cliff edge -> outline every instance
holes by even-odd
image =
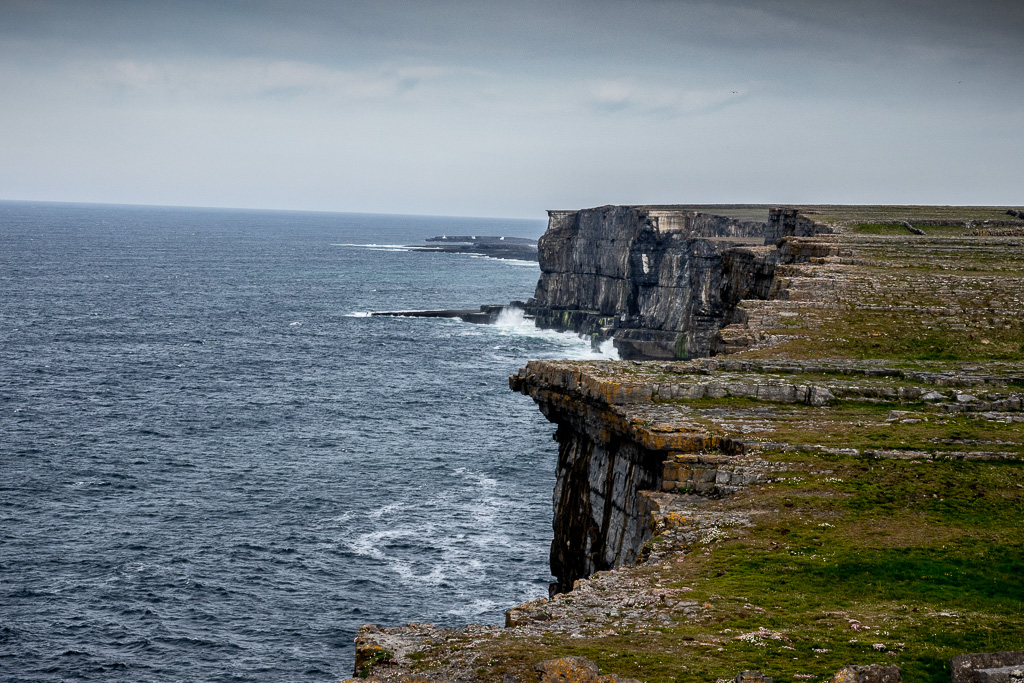
[[[623,358],[681,358],[708,355],[714,334],[736,298],[749,293],[728,287],[736,282],[732,267],[740,253],[743,259],[761,262],[775,250],[763,248],[769,228],[769,211],[756,208],[739,211],[740,218],[702,212],[692,207],[607,206],[577,211],[549,211],[549,227],[539,242],[540,275],[534,298],[527,303],[527,312],[536,318],[538,326],[590,334],[597,343],[611,337]],[[758,283],[743,283],[756,288]]]
[[[688,359],[736,352],[765,341],[762,331],[776,326],[776,319],[759,320],[782,307],[757,302],[793,301],[825,294],[833,279],[857,285],[851,278],[832,278],[827,271],[836,266],[857,266],[844,258],[855,252],[879,262],[912,259],[915,253],[939,266],[953,254],[971,252],[974,259],[1016,246],[1024,220],[1004,209],[980,207],[776,207],[745,205],[697,206],[607,206],[579,211],[549,211],[549,228],[539,242],[540,276],[535,295],[526,305],[539,326],[591,335],[596,343],[611,338],[624,359]],[[849,303],[864,304],[862,288],[849,292]]]
[[[750,215],[703,218],[693,207],[671,208],[680,218],[671,230],[651,207],[606,207],[552,217],[553,230],[541,240],[542,279],[532,305],[539,319],[615,339],[620,349],[648,357],[685,342],[685,360],[532,361],[509,379],[511,388],[531,397],[554,425],[559,451],[554,498],[551,595],[508,610],[505,626],[363,628],[357,639],[356,673],[381,680],[549,681],[564,680],[725,681],[1010,681],[1024,661],[1024,329],[1024,220],[1004,209],[941,207],[796,207],[771,210],[758,239]],[[577,287],[578,307],[567,297]]]

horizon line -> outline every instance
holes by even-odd
[[[256,207],[173,204],[153,204],[121,202],[86,201],[66,200],[20,199],[0,198],[0,203],[43,204],[144,208],[187,209],[265,212],[341,214],[392,216],[499,220],[532,221],[546,222],[546,216],[535,218],[504,216],[488,216],[424,213],[389,212],[379,211],[351,211],[324,209],[262,208]]]

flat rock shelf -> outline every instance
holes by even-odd
[[[537,296],[525,307],[540,320],[611,339],[628,355],[682,355],[678,360],[532,361],[510,378],[510,388],[531,397],[554,427],[559,450],[554,496],[551,596],[509,608],[504,626],[362,628],[357,639],[356,674],[385,681],[766,681],[1018,681],[1024,664],[1024,430],[1024,228],[1018,209],[992,207],[741,207],[715,214],[707,207],[603,207],[582,212],[552,212],[551,227],[540,244],[542,274]],[[669,309],[662,299],[683,293],[683,304]]]

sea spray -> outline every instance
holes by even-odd
[[[507,306],[500,312],[493,326],[499,333],[522,336],[545,341],[558,347],[558,355],[564,358],[576,360],[598,359],[611,360],[618,360],[619,356],[611,339],[604,340],[595,349],[587,338],[577,333],[538,328],[533,319],[526,316],[523,309],[515,306]]]

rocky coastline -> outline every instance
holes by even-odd
[[[357,638],[356,675],[384,681],[801,681],[1019,681],[1024,660],[1024,559],[1024,307],[1024,224],[1018,209],[975,207],[678,207],[608,207],[550,214],[549,230],[539,242],[540,282],[526,309],[542,325],[612,339],[626,361],[532,361],[510,378],[510,388],[531,397],[554,426],[559,453],[554,494],[551,595],[508,610],[504,626],[362,628]]]
[[[689,359],[736,352],[735,343],[743,341],[721,333],[723,328],[747,322],[754,301],[786,299],[784,272],[788,266],[812,263],[866,240],[909,236],[940,237],[1021,236],[1024,223],[1013,210],[945,207],[776,207],[752,205],[698,206],[608,206],[576,211],[549,211],[549,228],[539,241],[538,252],[541,274],[534,297],[525,304],[527,313],[535,317],[539,326],[590,335],[596,343],[611,338],[623,359]],[[968,240],[963,249],[984,242]]]
[[[491,258],[532,261],[537,261],[537,240],[526,238],[503,236],[457,235],[441,235],[425,239],[431,245],[408,245],[413,251],[455,253],[479,255]]]

